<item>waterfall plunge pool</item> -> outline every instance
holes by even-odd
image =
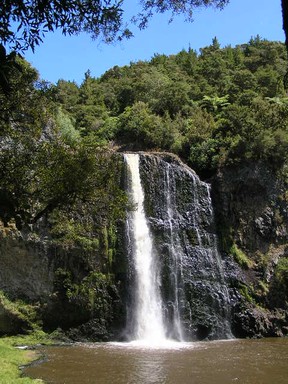
[[[45,356],[45,361],[40,364],[33,364],[25,369],[24,375],[34,378],[42,378],[46,383],[61,384],[157,384],[226,384],[230,383],[245,384],[286,384],[288,375],[288,338],[260,339],[258,340],[234,340],[187,343],[172,343],[165,346],[152,348],[141,344],[125,343],[98,343],[76,344],[70,347],[64,346],[46,347],[41,350]]]

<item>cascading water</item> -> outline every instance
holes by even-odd
[[[183,339],[183,335],[181,323],[180,305],[181,281],[182,273],[181,262],[182,250],[177,237],[174,222],[174,216],[175,210],[174,208],[175,202],[173,198],[175,195],[174,191],[176,187],[175,181],[170,174],[171,173],[170,164],[168,164],[165,170],[164,185],[164,189],[166,193],[166,204],[168,228],[168,234],[170,242],[169,257],[171,275],[170,279],[171,281],[173,298],[170,302],[170,306],[172,307],[172,319],[170,329],[169,336],[177,340],[182,341]]]
[[[162,304],[159,286],[159,274],[157,266],[157,261],[155,261],[152,238],[148,226],[144,210],[144,193],[141,184],[139,169],[139,156],[136,154],[126,154],[125,157],[130,174],[130,193],[132,201],[135,207],[128,217],[128,223],[130,243],[134,260],[136,289],[135,296],[135,307],[132,316],[132,339],[154,342],[165,340],[165,330],[162,315]]]
[[[131,273],[130,282],[130,313],[128,311],[130,339],[143,339],[154,343],[165,338],[181,341],[224,338],[231,337],[229,321],[229,293],[225,282],[221,258],[217,248],[217,239],[215,231],[213,212],[209,185],[200,181],[196,174],[185,165],[169,155],[137,154],[126,154],[125,158],[130,175],[129,188],[131,199],[138,207],[129,214],[127,223]]]

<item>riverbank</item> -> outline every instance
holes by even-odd
[[[12,384],[16,383],[23,384],[36,384],[45,383],[41,380],[37,379],[31,379],[27,377],[22,377],[21,367],[30,363],[35,360],[39,359],[41,356],[37,350],[33,350],[34,347],[38,345],[51,345],[56,341],[48,335],[41,331],[39,331],[29,334],[31,335],[6,337],[0,338],[0,384]]]

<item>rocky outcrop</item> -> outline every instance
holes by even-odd
[[[170,316],[171,330],[175,319],[175,312],[179,311],[182,326],[186,339],[210,339],[231,336],[230,330],[235,337],[262,337],[287,335],[288,315],[287,309],[288,285],[288,200],[287,187],[284,170],[275,174],[268,164],[258,163],[245,164],[221,169],[212,182],[211,192],[213,204],[210,199],[210,185],[200,181],[196,174],[174,156],[167,154],[146,154],[141,156],[141,175],[145,191],[145,208],[154,237],[157,252],[162,270],[162,295],[166,304],[165,309],[166,316]]]
[[[0,290],[4,291],[11,299],[19,299],[28,300],[31,302],[36,302],[42,299],[46,300],[53,290],[54,268],[54,261],[51,255],[51,248],[49,251],[46,237],[41,237],[36,232],[32,232],[30,228],[19,232],[13,224],[7,227],[0,226]]]
[[[11,305],[0,305],[0,335],[25,332],[40,324],[49,332],[61,327],[72,339],[107,340],[115,335],[115,329],[121,322],[123,307],[118,290],[120,282],[113,275],[104,271],[109,249],[109,236],[105,230],[100,237],[98,233],[92,233],[93,237],[98,236],[99,240],[94,248],[82,239],[82,245],[75,241],[68,243],[56,241],[51,234],[51,225],[43,220],[36,225],[25,228],[20,231],[12,224],[7,227],[0,226],[0,288],[6,303],[10,301]],[[119,271],[117,266],[115,272]]]
[[[249,163],[221,169],[213,180],[212,185],[212,194],[217,222],[220,249],[226,261],[226,280],[230,288],[230,293],[233,303],[232,311],[233,315],[232,321],[234,334],[238,337],[244,337],[279,336],[287,334],[287,277],[283,277],[280,284],[278,280],[277,269],[282,262],[286,262],[288,254],[288,205],[287,184],[285,176],[285,170],[275,172],[268,164],[260,163]]]
[[[28,319],[25,319],[23,315],[19,312],[14,310],[8,306],[3,302],[3,298],[0,297],[0,335],[13,335],[21,333],[25,333],[30,330],[32,330],[31,323],[30,325]]]
[[[231,337],[230,325],[230,300],[225,280],[221,256],[218,251],[213,209],[210,196],[210,186],[200,180],[194,172],[174,156],[163,154],[145,154],[140,157],[140,171],[145,193],[145,206],[147,215],[153,235],[155,246],[161,267],[162,294],[166,316],[170,322],[170,328],[173,336],[173,322],[177,324],[176,313],[179,318],[183,332],[182,337],[186,340],[213,339]]]
[[[213,182],[213,201],[217,214],[218,223],[222,223],[231,230],[231,235],[236,242],[243,249],[247,249],[250,255],[260,252],[264,254],[270,251],[271,247],[275,248],[288,242],[288,215],[287,204],[288,200],[287,191],[287,185],[283,179],[283,175],[277,173],[266,164],[260,163],[250,163],[248,164],[221,169],[218,173]]]

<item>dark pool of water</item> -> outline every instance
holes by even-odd
[[[77,344],[70,347],[50,347],[43,350],[47,360],[42,363],[30,366],[25,370],[25,374],[33,378],[41,378],[48,383],[63,384],[180,384],[225,384],[229,383],[242,384],[288,384],[288,339],[263,339],[261,340],[240,340],[207,342],[183,344],[181,343],[166,347],[151,348],[124,344]]]

